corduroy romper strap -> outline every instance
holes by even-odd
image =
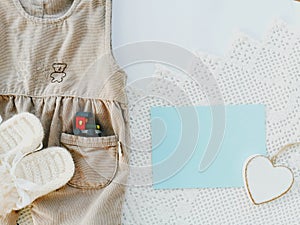
[[[32,205],[20,212],[14,212],[0,219],[0,225],[15,225],[17,221],[21,225],[114,225],[121,224],[121,213],[128,173],[128,156],[126,148],[128,141],[127,101],[125,91],[126,76],[116,63],[111,53],[111,0],[0,0],[0,114],[5,120],[20,112],[31,112],[41,119],[45,131],[44,146],[61,146],[69,150],[73,157],[75,164],[75,174],[68,184],[62,188],[35,201]],[[101,126],[102,137],[82,137],[73,135],[74,118],[78,111],[92,112],[95,117],[95,122]]]

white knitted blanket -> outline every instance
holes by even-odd
[[[163,66],[159,66],[148,84],[144,89],[140,89],[134,85],[128,86],[128,91],[130,110],[130,124],[132,140],[131,165],[134,169],[130,177],[131,184],[128,188],[124,209],[123,224],[158,225],[166,224],[191,225],[236,225],[263,225],[267,224],[286,225],[300,225],[300,149],[293,149],[280,157],[278,163],[285,165],[289,165],[295,174],[296,181],[291,191],[281,198],[273,202],[259,206],[254,206],[248,199],[244,188],[237,188],[158,190],[154,190],[151,184],[152,179],[151,164],[151,149],[150,106],[175,105],[180,106],[189,104],[185,98],[181,98],[182,94],[187,94],[191,103],[195,105],[208,105],[223,102],[227,104],[264,104],[267,109],[266,117],[267,149],[270,155],[274,154],[284,145],[291,142],[300,141],[300,36],[297,29],[291,28],[283,22],[276,20],[261,42],[256,41],[240,33],[236,37],[230,48],[229,52],[222,58],[210,56],[201,53],[197,53],[212,73],[207,72],[205,67],[201,63],[195,64],[191,69],[190,74],[185,74]],[[217,85],[203,85],[209,80],[208,76],[212,76]],[[142,173],[138,173],[136,168],[141,168]]]

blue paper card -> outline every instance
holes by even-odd
[[[242,171],[244,162],[248,157],[254,154],[266,155],[265,118],[265,110],[263,105],[238,105],[234,106],[198,106],[192,107],[152,107],[151,112],[152,151],[153,185],[155,189],[196,188],[237,187],[243,187],[243,182]]]

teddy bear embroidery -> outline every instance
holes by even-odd
[[[50,76],[52,78],[51,81],[53,83],[61,83],[64,79],[66,76],[65,69],[67,68],[67,64],[65,63],[54,63],[52,66],[54,70],[55,71],[51,73]]]

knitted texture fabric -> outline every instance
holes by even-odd
[[[24,156],[17,154],[14,158],[13,162],[9,163],[1,159],[0,169],[1,179],[0,185],[1,189],[0,198],[1,199],[0,214],[4,216],[12,211],[21,209],[31,204],[34,200],[60,188],[66,184],[70,180],[74,173],[74,163],[70,153],[65,149],[57,147],[50,147]]]
[[[299,186],[300,176],[300,149],[292,148],[278,158],[277,164],[289,166],[295,174],[295,182],[291,191],[275,201],[258,207],[252,204],[248,198],[244,188],[188,189],[166,190],[153,190],[151,183],[151,145],[150,106],[172,105],[181,106],[188,105],[191,101],[193,105],[234,104],[264,104],[266,108],[266,117],[267,151],[270,156],[274,155],[284,145],[293,142],[300,141],[300,118],[299,114],[300,102],[299,76],[300,70],[300,34],[296,29],[291,28],[281,21],[275,21],[261,42],[252,39],[242,33],[238,33],[228,52],[223,58],[212,56],[198,52],[197,54],[204,63],[196,62],[191,69],[189,74],[184,74],[176,70],[159,65],[150,83],[146,88],[142,89],[133,86],[128,88],[130,119],[132,138],[136,150],[131,153],[131,164],[143,168],[148,168],[143,175],[133,174],[130,179],[140,185],[130,187],[127,193],[123,219],[125,225],[136,224],[150,225],[169,224],[187,225],[197,224],[202,225],[213,224],[217,225],[248,224],[262,224],[298,225],[300,220],[299,210],[300,198]],[[205,85],[211,76],[216,84]],[[189,101],[182,97],[184,93],[189,96]],[[205,71],[208,67],[210,72]]]
[[[0,129],[0,157],[8,153],[13,154],[10,152],[20,152],[24,154],[30,153],[38,148],[41,144],[43,140],[44,133],[42,125],[38,118],[32,114],[28,113],[22,113],[17,115],[16,115],[1,124]]]

